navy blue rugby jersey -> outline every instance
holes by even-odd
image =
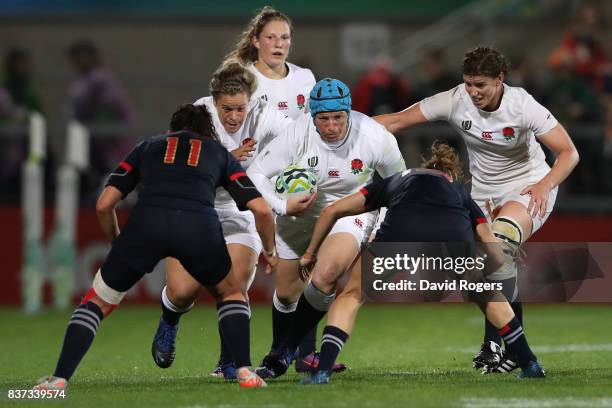
[[[139,205],[153,205],[170,208],[187,209],[214,209],[215,193],[216,187],[223,186],[236,202],[240,210],[245,210],[247,201],[261,196],[248,177],[240,164],[220,143],[208,138],[203,138],[189,130],[150,137],[137,145],[118,166],[110,176],[106,185],[115,187],[120,190],[124,197],[140,183]]]
[[[367,185],[360,190],[366,199],[366,207],[368,211],[387,206],[388,210],[384,224],[397,222],[401,223],[403,216],[409,213],[413,217],[421,211],[429,213],[433,210],[440,210],[447,214],[455,214],[470,221],[474,229],[478,224],[488,221],[480,208],[469,195],[467,191],[461,183],[455,181],[451,182],[449,178],[442,172],[435,170],[419,168],[412,168],[382,180],[376,181]]]

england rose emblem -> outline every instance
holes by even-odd
[[[362,172],[363,170],[363,164],[362,160],[358,159],[353,159],[351,162],[351,170],[353,174],[358,174]]]
[[[511,141],[513,138],[514,140],[515,134],[514,129],[511,127],[504,127],[502,131],[503,136],[506,141]]]
[[[297,97],[297,104],[299,109],[303,109],[305,106],[305,99],[304,95],[300,94],[298,94]]]

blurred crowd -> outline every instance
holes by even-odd
[[[508,54],[512,66],[506,81],[510,85],[523,87],[552,112],[568,130],[581,155],[581,163],[563,187],[563,194],[612,195],[612,59],[602,39],[603,30],[607,29],[597,8],[585,3],[578,11],[557,45],[545,56],[546,68],[536,68],[532,56]],[[112,169],[134,142],[124,136],[124,130],[134,122],[134,108],[126,89],[104,63],[102,53],[92,41],[79,40],[67,48],[66,59],[73,72],[73,78],[66,88],[65,122],[75,119],[92,129],[90,169],[84,172],[81,183],[81,195],[85,204],[93,203],[105,174]],[[27,120],[31,111],[41,112],[44,116],[45,108],[41,102],[41,91],[35,81],[34,64],[27,50],[14,47],[5,54],[0,79],[0,139],[3,147],[0,151],[0,202],[18,203],[19,199],[22,162],[27,159]],[[396,72],[391,59],[379,60],[352,87],[354,109],[372,115],[398,111],[426,97],[449,89],[461,83],[460,64],[454,64],[451,70],[442,49],[432,49],[423,52],[418,62],[418,71],[410,76]],[[48,184],[52,184],[54,167],[65,159],[48,154],[46,162]]]
[[[84,203],[92,203],[95,199],[105,175],[119,162],[129,150],[133,142],[125,139],[123,130],[132,123],[134,115],[132,103],[126,89],[104,65],[101,53],[93,42],[86,40],[79,40],[71,45],[66,53],[67,61],[73,72],[73,78],[68,85],[66,91],[65,122],[76,120],[89,128],[91,133],[89,165],[89,169],[81,174],[81,196]],[[27,50],[14,48],[7,53],[4,60],[4,70],[0,87],[0,128],[3,146],[0,159],[0,202],[16,202],[19,196],[22,163],[27,159],[28,150],[27,125],[30,112],[45,112],[40,100],[40,91],[34,83],[33,65]],[[63,157],[54,158],[48,145],[45,169],[54,171],[54,164],[63,161]],[[49,172],[46,177],[48,187],[53,183],[53,175]]]

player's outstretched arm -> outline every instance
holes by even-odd
[[[417,103],[399,112],[389,114],[374,116],[373,119],[383,125],[390,132],[395,134],[400,131],[422,123],[426,123],[428,121],[422,112],[420,107],[420,103]]]
[[[360,214],[366,211],[365,205],[366,199],[362,192],[358,192],[343,198],[328,206],[322,210],[314,228],[310,243],[305,253],[300,260],[300,265],[306,267],[314,263],[316,259],[316,254],[323,241],[328,234],[335,223],[338,219],[347,216]]]
[[[249,201],[246,205],[247,207],[254,215],[257,230],[263,244],[263,252],[270,267],[266,272],[272,272],[278,263],[278,259],[275,246],[275,231],[274,216],[270,208],[264,198],[259,197]]]
[[[247,207],[254,215],[257,230],[262,240],[263,247],[265,252],[269,252],[273,250],[275,246],[275,226],[273,213],[263,197],[259,197],[251,200],[246,204]]]
[[[120,231],[115,210],[116,206],[122,198],[123,196],[120,190],[113,186],[108,185],[103,191],[98,198],[96,205],[96,212],[99,224],[108,242],[111,243],[118,236]]]
[[[566,179],[579,162],[579,155],[570,137],[561,124],[557,124],[553,129],[541,135],[537,136],[537,139],[552,151],[556,156],[556,160],[550,172],[541,180],[536,184],[525,187],[520,194],[530,194],[531,198],[528,208],[528,212],[534,217],[539,214],[542,218],[547,211],[547,202],[550,191],[556,187]]]

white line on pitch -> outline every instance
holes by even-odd
[[[607,352],[612,352],[612,343],[605,343],[601,344],[573,344],[551,345],[537,345],[532,347],[533,351],[537,353],[551,353],[574,352],[598,352],[602,351]],[[465,353],[474,353],[478,350],[473,347],[462,347],[460,348],[447,348],[448,351],[456,352],[457,351]]]
[[[460,399],[459,405],[464,408],[563,408],[567,407],[576,408],[599,408],[612,407],[612,398],[578,398],[574,397],[560,398],[544,398],[540,399],[520,398],[477,398],[472,397]]]

